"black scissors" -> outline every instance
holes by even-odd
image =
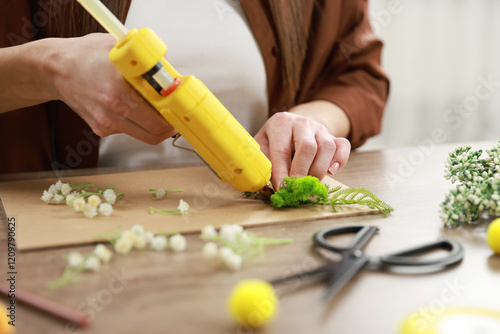
[[[305,278],[322,278],[328,280],[328,285],[324,295],[324,299],[329,299],[334,295],[362,269],[385,270],[408,268],[419,269],[423,272],[438,271],[461,261],[464,255],[464,248],[455,241],[443,238],[436,241],[413,248],[378,257],[369,257],[361,250],[380,228],[375,226],[344,226],[346,227],[329,228],[316,233],[313,237],[314,244],[322,249],[341,254],[343,259],[339,261],[330,260],[328,264],[309,271],[270,281],[273,285],[289,281]],[[350,233],[356,233],[348,246],[344,247],[338,247],[327,241],[328,237]],[[419,256],[439,249],[446,250],[447,254],[436,259],[419,258]]]

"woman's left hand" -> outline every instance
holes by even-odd
[[[263,152],[270,160],[272,164],[272,180],[275,188],[279,187],[284,177],[289,176],[302,177],[308,175],[314,176],[321,180],[325,177],[326,173],[334,174],[347,163],[350,154],[351,144],[346,138],[338,138],[331,134],[326,126],[306,116],[289,112],[280,112],[269,118],[255,137]]]

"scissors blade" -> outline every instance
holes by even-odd
[[[328,286],[322,298],[326,301],[330,300],[335,295],[362,269],[369,263],[369,257],[365,255],[358,250],[352,253],[346,254],[343,259],[340,263],[338,269],[331,277],[328,283]]]
[[[336,270],[338,266],[338,262],[333,262],[326,265],[307,271],[295,274],[280,278],[277,278],[269,281],[270,284],[275,285],[295,280],[299,280],[308,279],[308,282],[312,278],[320,279],[324,279],[326,276],[330,276],[332,272]]]

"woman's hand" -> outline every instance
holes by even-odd
[[[327,173],[334,174],[347,163],[349,157],[351,145],[347,139],[335,137],[324,124],[303,115],[304,110],[302,106],[298,114],[294,113],[292,108],[289,112],[277,113],[270,118],[256,135],[255,139],[259,143],[264,154],[271,160],[273,172],[272,180],[275,187],[279,187],[284,177],[289,176],[295,176],[299,177],[310,175],[323,179]],[[324,100],[319,103],[329,103]],[[312,107],[314,103],[306,107]]]
[[[46,57],[44,64],[50,64],[47,68],[54,98],[62,100],[67,104],[83,118],[96,134],[102,137],[117,133],[124,133],[149,144],[157,144],[177,133],[174,128],[145,100],[129,85],[118,70],[109,60],[109,53],[116,41],[110,34],[91,34],[80,38],[62,39],[52,39],[53,49]]]

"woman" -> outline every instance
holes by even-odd
[[[285,175],[314,175],[321,179],[328,172],[335,173],[347,163],[349,152],[380,131],[381,119],[388,92],[388,81],[380,67],[381,42],[375,38],[369,26],[366,0],[290,0],[146,1],[102,1],[129,27],[152,26],[169,47],[167,54],[170,63],[184,74],[193,74],[201,79],[257,140],[273,165],[273,183],[278,186]],[[89,34],[103,29],[74,1],[53,0],[47,1],[18,1],[5,4],[0,13],[7,24],[0,29],[1,46],[0,55],[0,155],[7,158],[0,162],[0,173],[57,168],[73,168],[96,167],[101,154],[101,165],[151,163],[163,163],[188,159],[162,147],[150,148],[155,153],[144,156],[144,146],[131,146],[139,140],[148,144],[162,143],[177,132],[151,106],[137,96],[106,57],[116,41],[107,34]],[[201,43],[210,36],[213,26],[219,32],[217,49]],[[239,55],[252,53],[254,57],[238,63]],[[125,142],[118,133],[124,133],[138,140]],[[238,74],[249,67],[251,72],[240,80]],[[239,48],[253,44],[253,49],[238,53]],[[231,60],[233,65],[229,71],[222,71]],[[107,137],[100,149],[99,137]],[[227,43],[233,38],[242,43]],[[213,9],[211,18],[207,6]]]

